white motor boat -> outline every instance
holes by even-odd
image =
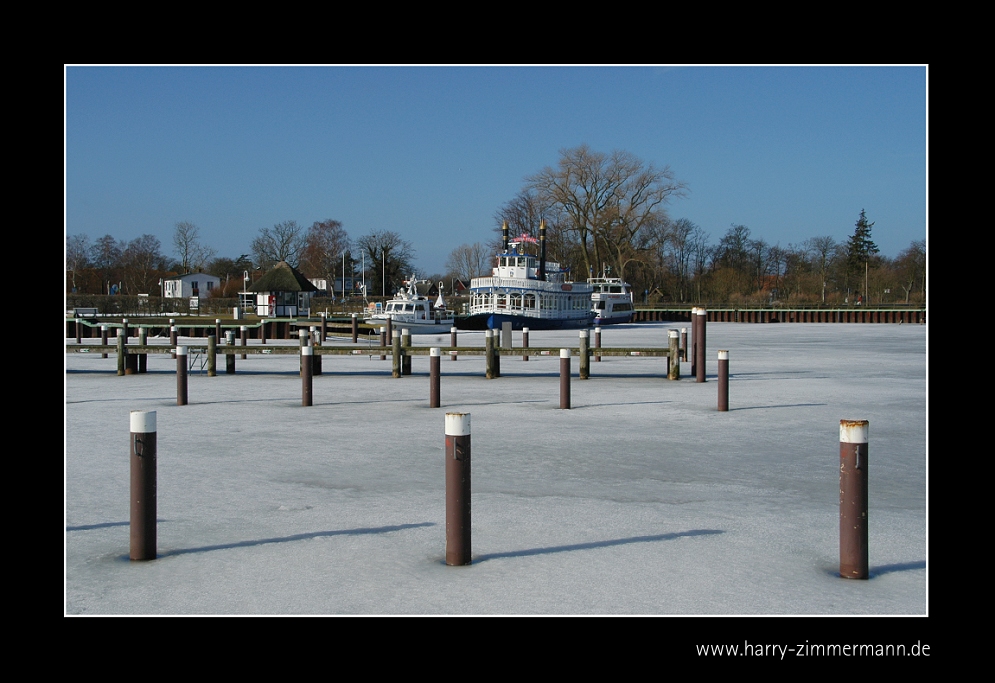
[[[448,332],[454,324],[454,317],[452,312],[446,308],[442,292],[442,282],[439,283],[439,294],[434,303],[428,296],[432,283],[427,280],[417,280],[412,276],[391,300],[382,306],[371,304],[364,316],[364,322],[377,328],[385,327],[389,318],[393,329],[409,329],[412,334],[424,334]]]

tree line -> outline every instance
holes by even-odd
[[[521,191],[495,211],[495,238],[486,243],[460,244],[450,255],[447,267],[465,281],[480,275],[489,275],[501,239],[496,234],[506,222],[513,235],[537,236],[540,222],[546,222],[549,258],[570,269],[575,281],[594,276],[620,277],[632,284],[638,300],[653,304],[804,305],[840,305],[893,303],[924,304],[926,292],[926,239],[914,241],[893,259],[881,255],[871,236],[872,223],[862,208],[849,239],[821,236],[785,246],[766,242],[745,225],[733,225],[713,244],[708,232],[688,218],[672,219],[667,209],[672,201],[686,196],[689,188],[668,168],[645,163],[628,152],[601,153],[584,146],[561,151],[558,163],[527,177]]]
[[[260,230],[250,245],[250,252],[236,257],[217,256],[214,250],[202,244],[199,227],[188,221],[177,222],[174,230],[172,255],[166,255],[159,239],[148,233],[127,243],[107,234],[93,242],[84,233],[66,237],[67,288],[69,293],[114,295],[160,294],[161,280],[193,272],[203,272],[221,279],[221,287],[210,295],[218,297],[234,297],[243,289],[245,274],[254,281],[280,261],[285,261],[311,279],[325,279],[338,293],[343,282],[348,286],[347,294],[361,295],[364,280],[370,295],[392,294],[412,274],[415,252],[412,244],[393,231],[375,230],[352,241],[339,220],[327,219],[305,227],[291,219]]]

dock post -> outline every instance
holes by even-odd
[[[242,347],[246,347],[248,338],[247,327],[248,326],[242,325],[239,330],[240,338],[240,343]],[[243,351],[241,357],[242,361],[247,359],[247,354]]]
[[[868,420],[840,420],[840,564],[839,573],[841,577],[855,579],[868,579]]]
[[[101,324],[101,345],[107,346],[108,342],[108,328],[106,324]],[[101,358],[105,359],[108,358],[108,354],[105,352],[101,354]]]
[[[690,364],[691,362],[690,373],[693,376],[697,377],[697,357],[698,327],[697,307],[692,307],[690,316],[691,322],[691,333]]]
[[[456,351],[457,343],[457,335],[458,329],[454,326],[450,327],[451,342],[450,346],[454,349],[450,353],[451,360],[456,361],[458,357],[458,352]]]
[[[118,328],[117,335],[117,375],[122,376],[126,374],[126,350],[124,332],[123,328]]]
[[[215,325],[215,336],[217,343],[221,343],[222,338],[221,320],[216,318]]]
[[[402,375],[402,353],[401,336],[399,330],[392,330],[392,378],[400,378]]]
[[[589,338],[589,334],[588,330],[581,330],[579,333],[579,379],[584,380],[589,379],[590,367]]]
[[[313,326],[310,328],[311,336],[311,341],[310,345],[313,349],[312,362],[312,377],[322,375],[322,356],[318,351],[318,347],[322,345],[324,337],[323,334],[320,340],[317,336],[319,332],[317,328]]]
[[[386,331],[387,327],[381,327],[379,334],[379,344],[381,348],[386,348],[388,344],[387,334]],[[379,359],[382,361],[386,360],[386,355],[382,354]]]
[[[441,349],[437,347],[431,347],[430,352],[430,408],[436,408],[440,407],[440,388],[441,382],[440,373]]]
[[[314,348],[308,345],[300,347],[302,387],[302,406],[312,406],[313,382],[313,354]]]
[[[594,349],[601,349],[601,338],[602,328],[598,326],[594,328]],[[600,353],[594,356],[594,362],[601,362],[601,358]]]
[[[706,353],[706,327],[707,311],[700,307],[696,309],[697,324],[698,326],[695,335],[696,361],[696,382],[701,383],[706,382],[706,365],[705,361]]]
[[[530,331],[528,327],[523,327],[522,333],[522,349],[529,349],[529,333]],[[523,361],[528,361],[530,356],[526,353],[522,357]]]
[[[471,444],[470,413],[447,413],[445,419],[446,535],[446,564],[450,566],[463,566],[471,563],[471,521],[470,517],[471,475]]]
[[[729,367],[728,350],[718,350],[718,411],[724,412],[729,410]]]
[[[303,353],[302,349],[309,346],[309,339],[307,330],[299,327],[298,332],[299,348],[301,349],[300,354],[301,359],[300,370],[301,377],[304,373],[303,358]]]
[[[501,349],[499,331],[497,330],[493,330],[492,339],[493,360],[492,362],[493,376],[498,379],[501,375],[500,365],[501,361]]]
[[[226,374],[235,374],[236,368],[235,370],[236,355],[234,352],[234,344],[233,331],[229,331],[226,335],[224,346],[225,346],[224,352],[225,358]]]
[[[215,335],[209,335],[207,341],[207,366],[208,368],[207,377],[216,377],[216,363],[217,343]]]
[[[491,379],[495,378],[494,367],[494,351],[493,330],[489,328],[485,330],[485,379]]]
[[[122,318],[122,328],[124,331],[125,342],[127,345],[127,339],[130,335],[129,322],[128,318]]]
[[[321,319],[320,332],[320,343],[323,344],[327,336],[327,312],[320,312]]]
[[[669,357],[670,365],[668,375],[668,379],[673,380],[680,380],[680,366],[679,343],[678,332],[674,329],[668,330],[669,346]]]
[[[75,329],[75,340],[77,345],[80,345],[82,342],[82,332],[81,317],[79,313],[80,312],[76,312],[74,317],[75,317],[74,325]]]
[[[355,313],[351,313],[351,323],[352,343],[358,343],[358,315]]]
[[[502,323],[500,342],[500,348],[512,348],[512,329],[513,325],[509,320]]]
[[[682,360],[686,362],[688,360],[687,337],[687,328],[681,328],[680,337],[680,342],[681,356]]]
[[[169,337],[169,343],[172,348],[171,353],[172,360],[176,358],[176,349],[178,340],[177,329],[175,325],[171,324],[170,328]]]
[[[175,349],[176,359],[177,393],[177,405],[187,405],[188,401],[188,366],[187,347],[178,345]]]
[[[156,411],[130,411],[130,546],[129,557],[131,561],[152,560],[156,558],[157,545],[156,528],[157,498],[157,446]]]
[[[407,328],[402,328],[401,333],[401,342],[402,346],[405,350],[402,353],[402,375],[407,376],[411,376],[411,366],[412,358],[406,349],[410,348],[412,343],[410,330]]]
[[[140,374],[145,374],[147,371],[147,363],[148,353],[141,353],[136,355],[136,372]],[[139,326],[138,331],[138,344],[141,346],[147,345],[147,327]]]
[[[266,327],[266,320],[261,320],[260,323],[260,343],[265,346],[267,342]]]
[[[571,349],[560,349],[560,409],[571,409],[570,384],[570,363]]]

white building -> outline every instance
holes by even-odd
[[[169,298],[206,297],[210,295],[215,288],[219,287],[221,281],[218,277],[204,273],[191,273],[179,277],[163,281],[163,297]]]

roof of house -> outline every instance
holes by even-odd
[[[250,287],[247,291],[256,292],[272,292],[276,291],[291,292],[314,292],[318,290],[305,276],[285,261],[281,261]]]
[[[165,278],[166,281],[190,281],[196,278],[198,280],[215,280],[220,281],[220,277],[201,272],[197,272],[195,273],[189,273],[168,278]]]

